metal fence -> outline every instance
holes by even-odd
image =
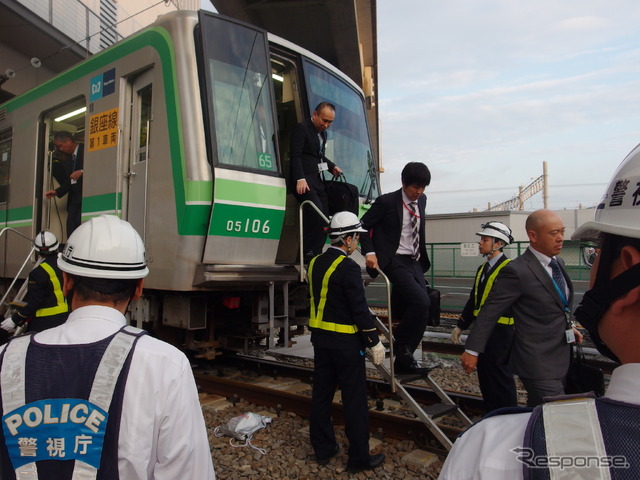
[[[486,260],[481,255],[471,256],[463,255],[463,245],[459,243],[427,243],[426,246],[432,265],[428,275],[432,281],[438,277],[471,278],[475,276],[477,269]],[[565,260],[565,268],[572,281],[587,281],[589,277],[589,268],[584,264],[580,251],[580,242],[572,241],[565,241],[560,256]],[[505,254],[512,259],[522,254],[528,248],[529,242],[515,242],[504,249]]]

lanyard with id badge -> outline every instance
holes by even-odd
[[[573,330],[573,323],[571,320],[571,315],[567,299],[565,293],[561,291],[555,280],[552,278],[553,283],[563,303],[564,307],[564,313],[566,321],[567,327],[565,333],[566,343],[570,344],[575,343],[575,333]]]
[[[318,173],[322,176],[323,172],[328,170],[328,164],[324,161],[324,157],[325,143],[323,138],[321,134],[319,133],[318,132],[319,145],[320,143],[319,153],[320,161],[317,166],[318,168]]]

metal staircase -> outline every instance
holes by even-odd
[[[418,418],[449,452],[454,444],[446,435],[436,421],[443,416],[451,414],[456,416],[465,427],[471,426],[472,422],[459,407],[428,373],[420,375],[405,375],[397,376],[394,371],[394,359],[391,309],[389,307],[388,320],[388,327],[370,310],[372,315],[375,319],[376,326],[388,340],[390,346],[389,367],[385,365],[386,361],[381,364],[375,366],[384,380],[390,384],[392,392],[402,398]],[[423,408],[411,395],[404,386],[403,383],[414,381],[419,379],[423,380],[427,385],[440,399],[440,403]],[[304,207],[310,207],[329,224],[329,220],[312,202],[307,200],[300,205],[299,212],[300,236],[300,262],[299,269],[301,282],[307,282],[306,270],[303,264],[302,231],[303,218],[302,211]],[[391,285],[385,274],[378,268],[379,275],[385,280],[387,288],[387,305],[391,306]]]
[[[402,398],[418,418],[449,452],[454,444],[443,431],[437,421],[441,417],[451,414],[456,416],[465,427],[471,426],[473,422],[468,417],[428,373],[411,375],[396,375],[394,371],[394,354],[393,350],[394,342],[392,331],[392,321],[391,311],[389,307],[388,320],[387,326],[371,311],[378,329],[388,339],[390,351],[388,368],[385,362],[375,366],[379,373],[391,386],[392,392]],[[440,399],[439,403],[424,408],[412,397],[403,384],[419,379],[423,380],[427,385]],[[390,292],[390,282],[383,272],[378,270],[379,274],[385,281],[387,285],[387,305],[391,305]]]

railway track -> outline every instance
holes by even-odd
[[[278,352],[288,349],[277,349],[269,352],[259,351],[229,354],[217,359],[213,364],[203,366],[194,372],[201,392],[223,396],[233,403],[242,401],[308,417],[310,406],[313,375],[313,360]],[[378,376],[376,369],[370,368],[368,374],[371,431],[382,436],[413,440],[420,448],[446,456],[446,451],[422,422],[416,418],[415,414],[392,394],[389,385]],[[455,363],[465,346],[451,344],[448,340],[449,333],[455,324],[458,316],[443,314],[440,328],[430,328],[422,346],[430,356],[442,358]],[[441,384],[453,400],[470,418],[479,418],[484,412],[480,395],[452,390]],[[426,408],[440,402],[435,393],[419,381],[405,386],[417,401]],[[438,422],[448,438],[454,440],[463,428],[457,418],[445,416]],[[600,368],[606,373],[610,373],[615,365],[599,356],[589,356],[587,362]],[[339,423],[343,423],[343,411],[339,398],[333,404],[333,417]],[[387,312],[375,312],[380,316]]]
[[[214,368],[205,367],[195,370],[195,377],[201,392],[225,397],[230,403],[243,402],[273,408],[279,411],[291,412],[303,417],[308,417],[310,409],[313,370],[312,366],[300,364],[300,358],[294,360],[298,363],[293,364],[280,357],[277,361],[269,360],[255,356],[236,355],[225,357],[224,364],[217,360]],[[373,369],[368,379],[370,398],[370,428],[374,435],[385,436],[403,440],[413,440],[419,448],[443,455],[447,453],[424,424],[416,418],[412,411],[391,393],[389,385],[380,379]],[[468,415],[477,416],[482,414],[481,397],[460,392],[449,392],[452,397]],[[438,403],[438,398],[432,391],[418,383],[405,385],[415,399],[425,407]],[[453,440],[463,430],[457,418],[445,416],[439,422],[446,435]],[[343,410],[339,399],[334,401],[332,414],[336,422],[343,424]]]

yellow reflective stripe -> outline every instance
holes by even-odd
[[[497,322],[498,324],[513,325],[514,323],[514,318],[512,317],[500,317],[498,321]]]
[[[477,303],[478,291],[482,269],[479,270],[475,280],[474,291],[474,296],[476,299],[477,308],[473,311],[473,315],[477,317],[479,314],[482,306],[485,302],[499,273],[504,266],[512,260],[507,259],[496,267],[487,280],[483,294],[479,304]],[[496,323],[511,325],[515,322],[513,317],[500,317]]]
[[[47,273],[53,286],[54,294],[57,300],[57,305],[53,307],[42,308],[36,311],[36,317],[50,316],[62,313],[68,312],[68,306],[66,300],[63,295],[61,285],[54,269],[48,264],[43,262],[40,265]]]
[[[330,266],[323,277],[320,293],[320,298],[316,310],[316,304],[313,289],[311,289],[311,317],[309,323],[309,327],[341,333],[352,334],[358,332],[358,328],[354,325],[349,325],[323,321],[324,307],[326,303],[329,279],[341,262],[347,258],[341,254]],[[311,277],[316,257],[311,260],[309,267],[309,279]]]

